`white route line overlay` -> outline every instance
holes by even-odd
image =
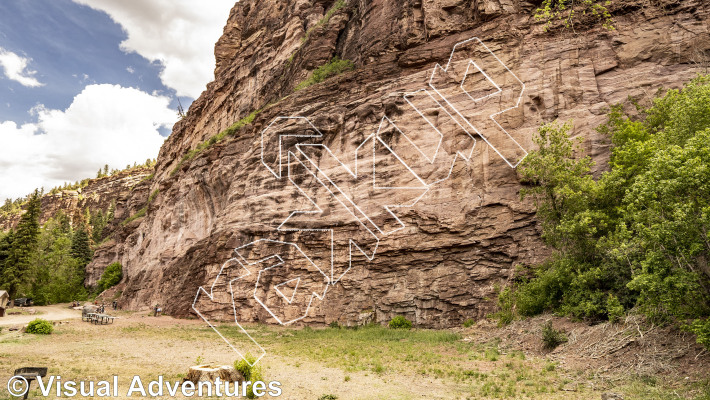
[[[209,291],[199,287],[191,308],[243,359],[252,366],[259,362],[266,354],[266,350],[255,341],[238,321],[234,293],[233,282],[253,274],[245,265],[253,266],[275,258],[277,263],[259,271],[254,290],[254,298],[280,325],[287,325],[305,318],[314,299],[324,300],[328,287],[336,284],[352,267],[352,252],[354,247],[370,261],[374,258],[381,237],[405,228],[404,223],[392,212],[393,208],[414,207],[433,186],[448,179],[459,156],[468,162],[472,158],[476,140],[471,131],[479,136],[512,168],[516,168],[529,153],[496,121],[495,117],[519,106],[525,89],[524,84],[479,38],[475,37],[455,44],[445,69],[437,63],[427,84],[443,101],[446,105],[465,121],[467,125],[462,125],[426,88],[404,94],[403,98],[439,137],[433,156],[429,156],[387,116],[383,116],[377,131],[365,139],[355,152],[354,171],[340,161],[328,147],[322,144],[296,143],[297,154],[289,150],[287,154],[287,172],[289,181],[310,201],[314,209],[293,211],[277,228],[277,232],[329,232],[331,240],[331,267],[330,276],[324,273],[301,249],[296,243],[262,239],[254,241],[235,249],[239,258],[232,258],[223,264]],[[434,85],[433,81],[438,69],[448,72],[452,64],[454,55],[458,47],[476,41],[499,62],[522,86],[515,105],[490,115],[491,120],[524,152],[524,156],[514,164],[504,157],[468,120]],[[322,293],[313,292],[302,316],[284,322],[256,295],[262,274],[271,269],[284,265],[284,260],[277,254],[250,263],[239,251],[266,242],[294,247],[308,262],[320,272],[327,283]],[[324,211],[291,177],[291,164],[295,160],[333,197],[376,241],[371,255],[351,238],[349,242],[348,268],[336,278],[334,267],[334,229],[296,229],[283,227],[295,216],[311,214],[315,216]],[[377,189],[399,190],[422,190],[422,194],[405,204],[390,204],[381,206],[395,219],[399,227],[386,233],[323,171],[318,167],[318,163],[309,158],[304,150],[306,146],[321,147],[353,178],[360,178],[364,174],[358,175],[359,152],[368,142],[372,142],[372,188]],[[472,140],[474,144],[468,152],[456,151],[446,176],[427,184],[379,135],[388,123],[413,146],[428,164],[433,164],[443,143],[444,135],[409,98],[421,92],[428,96],[440,110],[445,112]],[[228,264],[235,261],[244,270],[243,274],[229,281],[229,287],[235,321],[241,332],[262,351],[252,362],[200,312],[196,306],[201,294],[213,301],[215,297],[213,291]],[[307,139],[322,138],[322,133],[306,117],[292,116],[276,117],[261,133],[261,162],[276,179],[283,179],[283,137],[294,137]],[[410,187],[381,187],[376,185],[376,168],[375,149],[376,143],[382,144],[422,185]],[[474,102],[503,93],[500,87],[474,60],[470,60],[459,88]],[[264,159],[266,148],[265,135],[276,123],[293,120],[306,123],[317,134],[311,135],[278,135],[278,151],[276,172]],[[498,90],[476,100],[463,86],[472,66],[476,69]],[[292,304],[301,282],[301,276],[296,276],[272,287],[288,304]],[[290,297],[285,295],[279,287],[295,281],[296,285]],[[314,169],[309,168],[302,159],[306,160]]]

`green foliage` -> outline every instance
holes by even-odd
[[[620,321],[623,316],[625,311],[623,306],[620,302],[616,296],[610,293],[606,303],[607,309],[607,315],[610,322],[616,322]]]
[[[504,326],[509,324],[513,321],[515,317],[514,308],[514,301],[511,289],[510,287],[505,287],[499,294],[497,303],[499,311],[490,316],[498,321],[498,326]],[[463,326],[467,327],[465,322]],[[467,320],[468,322],[473,320]],[[473,324],[471,322],[471,327]]]
[[[54,328],[50,322],[46,320],[37,318],[29,323],[26,329],[26,333],[37,334],[43,334],[47,335],[52,333]]]
[[[121,280],[123,276],[122,273],[122,265],[118,262],[114,262],[106,267],[101,277],[97,283],[97,288],[99,292],[104,291],[118,284]]]
[[[73,254],[76,250],[73,239],[76,235],[68,225],[63,216],[59,214],[48,221],[42,229],[39,240],[37,251],[33,258],[33,266],[30,276],[30,283],[25,292],[31,296],[38,305],[72,301],[86,298],[86,291],[83,285],[85,274],[85,259],[76,259]]]
[[[390,321],[388,325],[390,329],[407,329],[407,330],[412,328],[412,322],[404,317],[404,316],[399,315],[401,316],[396,316],[391,320]]]
[[[112,221],[114,217],[115,207],[115,202],[112,202],[107,212],[100,210],[90,214],[89,219],[91,230],[91,240],[95,245],[101,243],[105,236],[105,229],[108,223]]]
[[[542,4],[535,12],[535,19],[539,21],[545,22],[545,30],[549,29],[555,20],[563,21],[564,27],[574,29],[574,25],[579,22],[578,14],[582,14],[582,18],[589,15],[597,20],[601,20],[604,27],[609,30],[614,30],[613,20],[607,7],[611,4],[611,0],[581,0],[577,2],[570,2],[566,0],[543,0]]]
[[[697,342],[703,345],[707,348],[710,348],[710,318],[705,319],[698,319],[693,321],[686,329],[696,335]]]
[[[568,341],[566,334],[560,330],[554,329],[551,321],[549,321],[543,325],[542,330],[542,340],[544,345],[547,349],[551,350]]]
[[[90,247],[89,238],[88,234],[85,227],[81,223],[79,227],[75,232],[72,237],[71,250],[71,256],[78,260],[84,266],[90,262],[93,257],[93,252]]]
[[[519,280],[512,294],[515,311],[525,317],[551,310],[581,318],[619,320],[627,309],[635,306],[655,321],[677,323],[696,333],[702,342],[704,322],[710,314],[710,236],[710,76],[700,76],[680,90],[671,90],[655,99],[648,108],[639,107],[640,114],[637,118],[626,114],[620,105],[610,109],[608,122],[598,129],[609,136],[613,145],[609,169],[595,182],[590,173],[592,164],[588,157],[580,157],[581,150],[568,138],[569,124],[542,126],[535,139],[540,149],[532,152],[521,165],[520,174],[524,182],[532,185],[522,192],[522,196],[534,196],[546,243],[557,251],[543,264],[532,268],[527,276]]]
[[[337,400],[339,396],[331,394],[327,394],[325,395],[320,396],[318,400]]]
[[[469,328],[475,325],[475,320],[471,319],[467,319],[463,322],[463,326],[466,328]]]
[[[255,110],[245,117],[239,120],[226,129],[204,141],[195,148],[188,151],[182,158],[175,168],[171,171],[171,175],[176,174],[181,168],[183,164],[193,159],[204,150],[223,140],[228,136],[234,136],[245,126],[252,124],[257,115],[263,111],[267,106],[261,109]]]
[[[354,64],[348,60],[341,60],[339,57],[335,56],[327,63],[314,70],[310,77],[296,86],[294,90],[295,92],[310,86],[324,81],[329,77],[338,75],[355,68]]]
[[[140,208],[135,214],[134,214],[126,219],[120,224],[122,225],[126,225],[135,220],[141,218],[145,216],[147,212],[147,206]]]
[[[327,26],[329,22],[331,17],[339,10],[346,6],[346,0],[337,0],[329,10],[325,14],[323,18],[317,23],[313,26],[309,28],[306,32],[305,36],[301,40],[303,43],[307,42],[314,30],[323,26]]]
[[[0,217],[7,218],[20,214],[22,210],[22,207],[26,204],[27,200],[26,198],[19,198],[14,200],[6,199],[4,203],[0,208]]]
[[[235,361],[234,366],[235,370],[239,371],[244,377],[246,381],[254,383],[259,381],[264,382],[264,380],[262,369],[260,365],[256,363],[257,359],[252,354],[247,354],[245,357]],[[247,390],[247,398],[252,399],[256,398],[256,396],[253,392],[253,385],[250,385]]]
[[[105,165],[103,169],[99,169],[97,174],[96,179],[100,179],[106,177],[115,175],[124,172],[130,172],[141,169],[150,168],[154,168],[157,163],[157,159],[148,159],[142,164],[138,164],[134,162],[133,166],[127,165],[125,169],[121,170],[117,169],[113,169],[109,170],[108,164]],[[56,188],[51,191],[52,191],[60,189]],[[87,186],[84,185],[80,187]],[[88,182],[88,180],[84,180]]]
[[[338,322],[339,321],[332,321],[329,325],[330,328],[335,329],[339,329],[341,328]]]
[[[29,197],[26,211],[22,216],[13,235],[11,246],[7,249],[7,257],[2,268],[2,275],[0,279],[2,286],[6,287],[11,298],[15,298],[19,289],[29,281],[31,271],[33,263],[33,257],[36,252],[40,232],[39,217],[41,205],[41,198],[38,190],[34,194]]]

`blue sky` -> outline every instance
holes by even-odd
[[[213,49],[235,0],[207,0],[199,3],[192,0],[1,0],[0,5],[0,199],[25,195],[35,187],[48,188],[95,175],[97,169],[107,163],[116,169],[157,156],[160,146],[177,120],[177,98],[187,108],[213,78],[214,62]]]

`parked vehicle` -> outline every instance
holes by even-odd
[[[20,307],[27,307],[32,306],[33,302],[31,298],[18,298],[14,300],[14,305]]]

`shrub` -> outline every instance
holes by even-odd
[[[348,60],[342,60],[336,56],[331,59],[331,61],[313,71],[310,77],[296,86],[294,92],[324,81],[329,77],[338,75],[344,72],[351,70],[355,68],[354,64]]]
[[[100,292],[104,291],[116,285],[121,281],[122,277],[122,266],[119,262],[115,262],[106,267],[100,279],[97,284],[97,287]]]
[[[339,329],[341,328],[338,322],[339,321],[332,321],[329,325],[329,327],[335,329]]]
[[[43,319],[37,318],[29,323],[26,330],[27,333],[36,334],[51,334],[53,331],[53,325],[48,321]]]
[[[405,316],[396,316],[389,322],[388,326],[393,329],[411,329],[412,327],[412,322],[404,317]]]
[[[466,319],[463,323],[463,326],[466,328],[473,327],[471,326],[475,325],[475,321],[474,320],[469,318],[470,319]]]
[[[603,27],[609,30],[614,30],[613,21],[610,12],[607,7],[611,4],[611,0],[582,0],[577,3],[577,10],[574,9],[574,2],[570,3],[563,0],[543,0],[541,5],[536,11],[534,16],[536,20],[545,22],[545,30],[549,29],[555,19],[562,21],[565,28],[574,28],[574,25],[579,22],[575,15],[580,14],[584,16],[590,16],[602,21]]]
[[[607,302],[607,313],[609,321],[613,322],[617,322],[623,317],[624,313],[624,308],[617,297],[613,294],[609,294]]]
[[[543,325],[542,330],[542,338],[545,348],[549,349],[551,350],[568,341],[568,339],[564,332],[554,329],[551,321],[549,321]]]
[[[710,230],[710,146],[710,74],[693,79],[681,90],[670,90],[654,99],[647,108],[634,101],[635,111],[627,113],[623,105],[611,106],[606,123],[597,128],[599,132],[609,136],[612,146],[608,171],[595,178],[591,172],[592,162],[568,135],[571,125],[543,125],[534,139],[539,149],[530,152],[520,167],[520,176],[527,185],[521,192],[524,196],[533,195],[545,242],[556,251],[543,265],[532,267],[527,279],[521,279],[513,293],[516,313],[526,316],[553,311],[589,320],[620,320],[625,311],[635,307],[655,323],[676,323],[695,333],[699,342],[708,343],[703,329],[710,314],[710,273],[706,272],[706,260],[710,258],[707,235]]]
[[[710,318],[703,320],[699,319],[692,322],[686,329],[696,335],[696,339],[698,343],[710,349]]]
[[[234,366],[235,370],[239,371],[243,375],[245,380],[253,383],[259,381],[264,382],[261,366],[256,364],[257,358],[250,354],[248,354],[243,358],[235,361]],[[254,399],[256,396],[253,391],[253,385],[250,385],[247,390],[247,398]]]
[[[498,305],[499,311],[491,315],[491,317],[498,320],[498,327],[504,326],[510,324],[513,320],[515,316],[514,307],[514,301],[513,294],[510,287],[507,287],[501,291],[498,296]],[[466,325],[464,322],[464,326],[467,327]]]
[[[318,400],[336,400],[339,398],[335,395],[331,394],[328,394],[320,396]]]

